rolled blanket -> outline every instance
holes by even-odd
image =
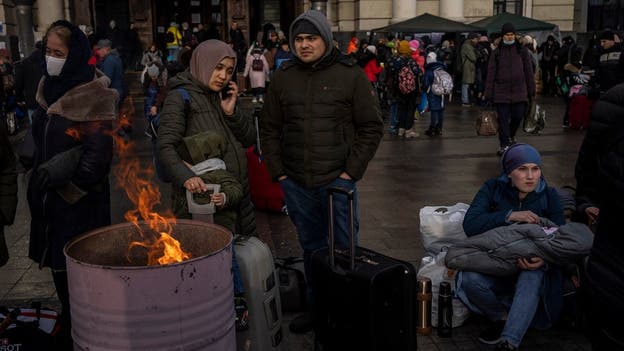
[[[581,223],[571,222],[559,227],[540,224],[515,224],[499,227],[468,238],[463,241],[455,243],[449,247],[445,262],[448,268],[482,273],[497,276],[506,276],[518,273],[517,260],[521,258],[539,257],[550,263],[559,265],[574,263],[589,253],[593,243],[593,234],[587,226]]]

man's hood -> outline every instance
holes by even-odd
[[[314,10],[310,10],[305,12],[296,18],[292,23],[289,30],[289,38],[290,46],[295,53],[294,47],[295,49],[294,41],[293,30],[298,22],[302,20],[306,20],[313,24],[318,30],[321,36],[324,41],[326,46],[326,50],[324,54],[318,61],[318,62],[322,61],[331,54],[333,47],[333,36],[331,31],[331,27],[328,20],[324,14],[318,11]]]

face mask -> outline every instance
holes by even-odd
[[[46,55],[46,65],[48,73],[51,76],[56,76],[60,75],[61,72],[66,61],[66,59],[61,59]]]
[[[513,45],[515,42],[515,40],[507,41],[504,40],[503,43],[506,45]]]

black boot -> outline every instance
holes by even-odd
[[[428,129],[423,133],[426,135],[430,137],[436,136],[435,135],[435,128],[431,127],[428,128],[430,129]]]
[[[435,136],[440,136],[442,135],[442,131],[441,127],[436,127],[434,132]]]

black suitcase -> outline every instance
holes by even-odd
[[[312,316],[317,344],[324,350],[376,350],[409,351],[416,350],[415,318],[416,314],[415,293],[416,273],[414,267],[410,264],[361,247],[355,247],[353,236],[353,191],[340,188],[329,188],[328,192],[329,196],[329,247],[317,250],[311,256],[311,271],[314,288]],[[350,214],[350,250],[334,249],[333,217],[333,196],[337,193],[347,196],[349,200]]]

